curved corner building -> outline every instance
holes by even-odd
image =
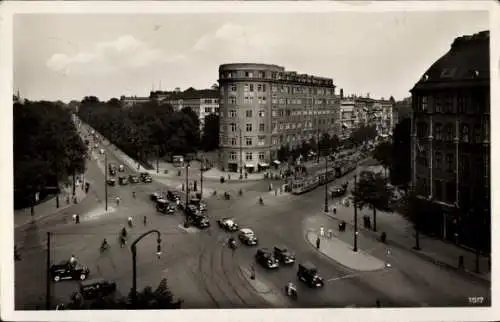
[[[332,79],[319,77],[288,71],[276,65],[247,63],[223,64],[219,68],[220,106],[220,140],[222,168],[227,171],[236,172],[255,172],[265,170],[272,162],[277,163],[277,151],[282,146],[294,147],[313,138],[317,140],[323,133],[338,134],[339,126],[340,98],[335,95],[335,86]]]

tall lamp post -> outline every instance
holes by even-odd
[[[108,209],[108,168],[107,159],[107,155],[105,152],[104,156],[105,160],[105,170],[104,168],[105,174],[105,180],[104,184],[105,196],[105,210],[107,213]]]
[[[186,164],[185,168],[186,170],[185,187],[186,192],[185,197],[185,207],[187,207],[189,199],[189,184],[188,186],[189,180],[188,173],[190,165],[189,161],[187,161]]]
[[[357,243],[358,239],[358,230],[357,221],[358,217],[357,210],[358,207],[357,206],[356,198],[353,198],[354,210],[354,243],[353,251],[356,252],[358,251]],[[354,188],[356,191],[357,187],[357,172],[354,176]]]
[[[202,199],[203,195],[203,174],[204,160],[203,155],[201,159],[200,174],[200,200]]]
[[[242,154],[243,156],[242,138],[242,132],[241,123],[240,121],[239,128],[239,138],[240,162],[240,170],[239,168],[240,175],[239,180],[243,179],[243,161]]]
[[[328,155],[326,155],[325,158],[325,186],[324,205],[324,212],[327,213],[328,211]]]
[[[136,307],[137,295],[137,266],[136,268],[137,253],[136,244],[145,237],[150,234],[155,233],[157,234],[157,251],[156,253],[158,257],[161,255],[161,235],[160,231],[156,230],[149,230],[138,237],[131,245],[132,256],[133,268],[133,273],[132,296],[132,307],[134,308]]]

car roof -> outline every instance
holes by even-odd
[[[156,202],[161,203],[168,203],[168,201],[166,199],[160,198],[156,200],[158,201]]]
[[[80,285],[84,287],[87,286],[89,286],[95,284],[109,283],[113,283],[113,281],[102,279],[104,278],[97,278],[93,279],[88,279],[84,281],[80,282]]]
[[[261,248],[257,250],[265,253],[271,253],[271,250],[268,248]]]
[[[278,245],[274,246],[274,248],[280,250],[284,250],[288,251],[288,247],[284,245]]]
[[[230,222],[234,222],[234,219],[230,217],[226,217],[228,218],[223,218],[222,221]]]
[[[316,269],[316,266],[312,263],[308,261],[304,261],[306,262],[302,262],[300,265],[307,269]]]
[[[249,233],[253,234],[254,233],[252,229],[248,228],[243,228],[239,230],[241,231],[240,232],[244,233],[245,234],[251,234]]]

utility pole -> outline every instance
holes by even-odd
[[[186,172],[185,187],[186,191],[185,200],[185,207],[187,207],[189,199],[189,193],[188,176],[189,162],[187,162],[186,165]]]
[[[353,251],[356,252],[358,251],[357,242],[358,234],[357,217],[357,205],[356,198],[353,198],[354,208],[354,246]],[[357,187],[357,174],[355,174],[354,177],[354,188],[356,191]]]
[[[108,182],[107,184],[108,178],[108,170],[107,159],[107,155],[106,153],[104,154],[105,160],[105,180],[104,184],[105,196],[105,210],[107,213],[108,209]]]
[[[51,247],[51,233],[47,231],[47,247],[46,260],[47,258],[46,267],[46,309],[50,311],[51,305],[51,283],[52,283],[50,271],[51,260],[50,255],[51,255],[50,251]]]
[[[75,196],[76,192],[76,170],[73,166],[72,178],[73,178],[72,195]]]
[[[202,199],[203,195],[203,170],[204,162],[203,155],[201,160],[200,175],[200,200]]]
[[[156,171],[158,175],[159,173],[159,164],[160,152],[159,154],[160,150],[158,145],[157,149],[157,153],[156,166]]]

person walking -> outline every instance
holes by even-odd
[[[320,241],[321,243],[319,236],[316,240],[316,247],[319,251],[320,245]]]
[[[147,224],[147,217],[146,214],[143,218],[143,223],[145,227]]]

